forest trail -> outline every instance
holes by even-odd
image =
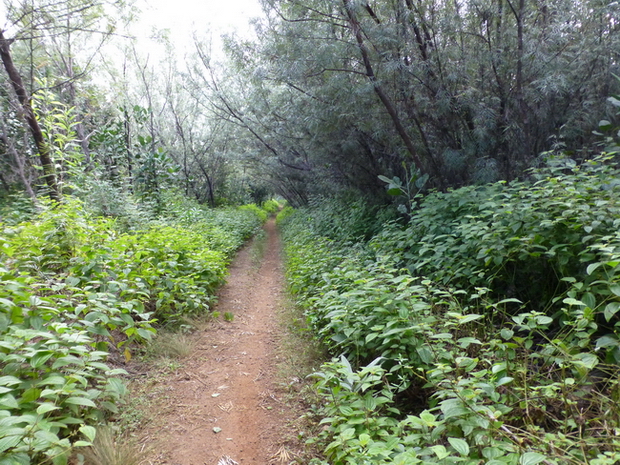
[[[278,358],[277,341],[279,326],[277,311],[282,302],[284,281],[280,256],[280,246],[275,222],[272,218],[265,226],[266,235],[263,258],[258,266],[250,245],[241,250],[231,266],[228,282],[220,291],[216,310],[221,314],[220,318],[197,334],[197,342],[193,353],[174,374],[155,381],[151,388],[156,395],[152,407],[152,420],[143,433],[142,441],[148,456],[143,464],[198,465],[238,464],[248,465],[288,464],[293,458],[289,422],[292,411],[283,398],[286,394],[276,374]],[[223,316],[227,311],[234,315],[233,321],[224,321]]]

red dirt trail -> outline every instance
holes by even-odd
[[[291,412],[283,398],[284,394],[276,379],[278,320],[276,313],[282,300],[283,279],[279,240],[274,221],[270,220],[265,226],[266,236],[264,254],[259,268],[253,259],[250,246],[241,250],[231,266],[228,282],[220,291],[217,310],[222,315],[218,321],[210,324],[198,334],[194,352],[173,375],[156,380],[152,386],[155,398],[152,402],[152,420],[141,434],[146,456],[142,463],[152,465],[232,465],[236,462],[241,465],[261,465],[291,463],[293,457],[286,443],[291,431],[286,431]],[[227,311],[234,315],[234,321],[226,322],[222,317]]]

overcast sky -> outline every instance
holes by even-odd
[[[197,31],[201,37],[210,31],[214,48],[220,46],[219,38],[222,34],[235,32],[243,37],[252,37],[252,29],[249,25],[249,19],[262,16],[262,11],[258,0],[137,0],[136,6],[142,11],[137,24],[133,24],[133,33],[139,36],[146,37],[150,34],[153,28],[160,29],[169,29],[172,40],[182,53],[183,48],[192,46],[192,32]],[[6,0],[0,0],[0,28],[7,27],[4,4]],[[7,36],[13,32],[9,30]]]
[[[251,28],[248,23],[251,18],[262,16],[262,11],[258,0],[138,0],[138,5],[142,12],[140,21],[142,30],[145,34],[153,27],[160,29],[170,29],[173,42],[181,48],[191,44],[192,33],[196,31],[201,35],[210,31],[213,37],[214,47],[219,46],[218,41],[219,36],[225,33],[235,32],[244,37],[251,36]]]

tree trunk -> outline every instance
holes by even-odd
[[[51,156],[48,144],[46,142],[33,110],[21,77],[13,62],[10,50],[10,45],[12,41],[5,38],[1,29],[0,32],[0,57],[19,102],[25,119],[35,142],[43,170],[43,178],[49,189],[49,196],[53,200],[60,203],[61,195],[57,182],[54,163]]]
[[[5,119],[5,115],[0,113],[0,131],[1,129],[0,139],[5,145],[8,153],[14,158],[18,175],[23,184],[26,191],[32,200],[36,203],[36,195],[33,189],[26,173],[26,164],[16,149],[13,143],[9,138],[6,128]]]
[[[370,59],[368,50],[364,42],[362,31],[350,0],[343,0],[345,9],[351,29],[356,39],[366,71],[366,75],[373,85],[374,90],[390,116],[397,132],[405,145],[415,165],[419,171],[423,173],[426,171],[419,157],[411,139],[407,133],[401,121],[396,108],[383,89],[375,75]]]

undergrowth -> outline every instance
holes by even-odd
[[[357,227],[372,222],[363,215],[352,222],[333,216],[333,205],[299,211],[283,221],[289,284],[315,333],[336,357],[316,372],[316,389],[324,401],[317,411],[325,428],[316,440],[325,453],[325,463],[338,464],[580,464],[603,465],[620,461],[618,364],[620,360],[617,313],[620,308],[620,237],[616,231],[620,220],[617,204],[620,173],[609,155],[577,166],[563,162],[532,173],[529,181],[473,187],[428,196],[412,210],[410,224],[389,223],[367,243]],[[343,205],[338,211],[357,213]]]
[[[130,225],[115,216],[95,216],[78,200],[67,197],[62,205],[47,205],[41,201],[37,215],[20,206],[24,214],[10,216],[0,227],[0,339],[0,465],[67,463],[75,449],[92,445],[97,435],[96,427],[118,412],[118,404],[125,394],[123,362],[130,359],[138,347],[148,343],[159,328],[179,328],[188,318],[208,312],[214,302],[216,289],[224,282],[227,266],[236,250],[259,229],[263,218],[252,209],[205,209],[172,194],[159,214],[131,215],[131,219],[142,218],[142,222]]]

